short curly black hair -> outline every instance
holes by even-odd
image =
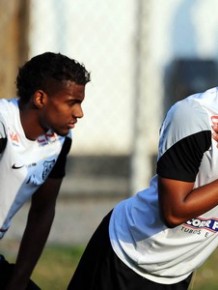
[[[45,90],[50,88],[46,88],[49,80],[54,80],[60,82],[69,80],[74,82],[79,85],[86,85],[90,80],[90,73],[86,70],[85,66],[77,61],[59,53],[46,52],[32,58],[23,65],[19,70],[16,81],[17,90],[17,94],[20,99],[25,103],[29,101],[34,92],[40,89],[44,89]]]

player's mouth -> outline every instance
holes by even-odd
[[[68,125],[69,130],[70,129],[74,128],[76,123],[78,122],[76,121],[74,122],[70,122]]]

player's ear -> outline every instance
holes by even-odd
[[[47,100],[47,94],[42,90],[38,90],[34,93],[33,98],[33,102],[35,107],[40,109],[41,108],[46,104]]]

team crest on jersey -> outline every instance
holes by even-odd
[[[45,161],[41,164],[39,164],[37,169],[35,168],[37,165],[36,163],[32,163],[32,164],[28,166],[29,170],[29,175],[27,179],[26,184],[30,184],[38,186],[39,185],[43,183],[47,177],[54,165],[56,160],[54,159],[53,159],[49,161]]]
[[[55,163],[55,159],[54,159],[50,161],[45,161],[43,164],[44,169],[43,170],[42,175],[42,179],[45,180],[48,175],[53,167]]]

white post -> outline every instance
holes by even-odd
[[[149,33],[151,33],[149,25],[149,16],[150,0],[140,0],[138,3],[138,13],[137,17],[138,21],[138,33],[137,31],[138,38],[136,41],[136,52],[135,59],[136,63],[135,76],[135,81],[136,87],[133,98],[135,106],[135,110],[134,117],[135,123],[133,141],[133,149],[131,163],[131,172],[130,189],[132,194],[134,194],[148,185],[152,170],[150,138],[152,131],[152,96],[152,92],[151,77],[149,51],[150,50],[149,41]]]

